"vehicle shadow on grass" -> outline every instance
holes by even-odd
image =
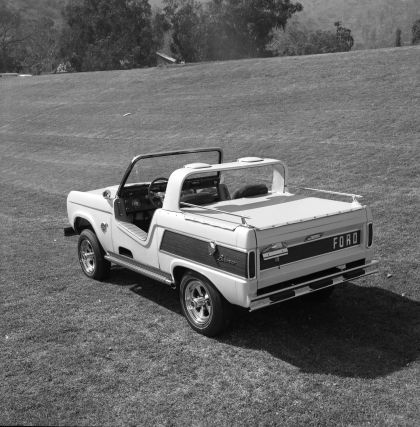
[[[266,350],[275,357],[300,368],[303,372],[329,374],[345,377],[375,378],[389,374],[406,366],[417,359],[420,353],[420,303],[380,288],[366,288],[349,283],[338,287],[329,300],[321,303],[303,299],[295,300],[252,313],[240,313],[235,317],[232,330],[220,339],[226,343],[242,347]]]
[[[321,302],[299,299],[279,304],[263,310],[251,313],[235,308],[231,328],[216,340],[237,347],[267,351],[273,356],[299,368],[304,372],[336,375],[346,377],[374,378],[384,376],[400,369],[417,359],[420,353],[420,303],[381,288],[367,288],[348,283],[338,287],[328,301]],[[166,286],[152,280],[124,270],[112,274],[108,282],[118,285],[130,286],[131,290],[138,295],[162,306],[171,311],[181,314],[177,293]]]
[[[120,286],[130,287],[130,290],[136,294],[153,302],[160,305],[165,308],[181,315],[181,309],[179,304],[178,293],[165,284],[159,282],[121,267],[113,267],[110,276],[105,282]]]

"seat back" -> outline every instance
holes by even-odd
[[[263,195],[268,193],[268,189],[266,185],[264,184],[249,184],[241,187],[234,192],[232,196],[232,199],[236,199],[244,197],[250,197],[259,195]]]
[[[212,203],[215,201],[215,195],[208,192],[202,192],[196,193],[183,195],[180,200],[181,204],[183,202],[196,205],[203,205],[207,204]]]
[[[218,185],[218,190],[219,200],[223,201],[226,200],[230,200],[231,198],[229,191],[226,185],[227,184],[222,183]]]

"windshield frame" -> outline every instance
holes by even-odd
[[[141,160],[149,158],[162,157],[181,155],[205,152],[214,152],[218,153],[218,164],[221,164],[223,161],[223,150],[219,147],[210,147],[206,148],[199,148],[169,151],[153,153],[139,155],[133,158],[129,166],[124,174],[121,182],[118,189],[117,193],[117,197],[121,197],[122,192],[124,188],[126,182],[132,170],[137,163]]]

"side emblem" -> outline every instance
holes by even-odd
[[[108,225],[107,223],[103,222],[101,224],[101,230],[105,233],[107,231]]]
[[[278,260],[279,257],[288,255],[288,248],[286,243],[285,242],[281,242],[279,243],[273,244],[264,248],[261,253],[264,260],[268,260],[270,259],[277,258]]]
[[[235,260],[230,259],[226,257],[222,254],[217,258],[217,262],[220,263],[225,263],[233,265],[236,265],[238,262]]]
[[[236,265],[238,262],[237,260],[228,258],[223,254],[220,254],[217,245],[214,241],[210,241],[207,247],[209,256],[215,257],[217,263],[223,263],[232,265]]]
[[[217,251],[218,250],[217,247],[216,243],[214,241],[210,241],[208,244],[208,254],[209,256],[213,256]]]

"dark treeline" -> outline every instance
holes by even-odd
[[[233,59],[279,55],[295,55],[347,51],[352,48],[354,41],[350,29],[346,28],[339,22],[331,22],[327,30],[313,30],[293,29],[286,39],[281,37],[289,20],[304,9],[299,2],[287,0],[210,0],[206,3],[194,0],[163,0],[162,8],[153,11],[148,0],[68,0],[62,9],[60,24],[46,16],[24,16],[7,2],[0,0],[0,72],[27,72],[34,73],[62,71],[85,71],[135,68],[155,65],[157,49],[165,49],[179,60],[190,62]]]
[[[308,30],[295,24],[289,28],[287,32],[279,32],[275,34],[271,43],[267,47],[275,56],[289,56],[343,52],[350,51],[354,44],[354,40],[350,29],[344,28],[338,20],[334,25],[336,28],[336,32],[325,30]]]
[[[64,20],[66,24],[62,32],[60,42],[60,54],[68,67],[75,71],[86,71],[133,68],[153,65],[156,45],[152,23],[152,11],[148,0],[69,0],[66,5],[63,12]]]
[[[302,6],[299,2],[294,3],[288,0],[212,0],[204,4],[194,0],[164,0],[162,19],[167,29],[171,30],[172,36],[171,52],[187,61],[219,60],[261,56],[265,56],[269,53],[266,48],[272,37],[272,30],[276,28],[285,28],[287,22],[292,15],[302,10]]]
[[[0,0],[0,72],[21,72],[23,71],[38,74],[44,71],[51,71],[57,62],[58,57],[59,39],[59,32],[53,20],[46,16],[24,17],[17,11],[7,5],[4,1]]]
[[[341,21],[349,28],[351,28],[355,42],[353,49],[371,49],[391,47],[396,45],[396,30],[401,29],[401,45],[412,45],[412,29],[414,22],[420,18],[420,0],[414,0],[299,0],[305,8],[303,12],[294,16],[288,24],[286,34],[293,37],[297,30],[310,31],[327,30],[334,21]],[[284,38],[282,33],[279,38]]]

